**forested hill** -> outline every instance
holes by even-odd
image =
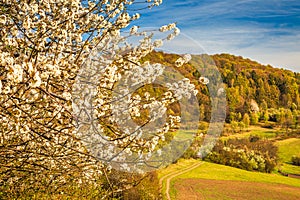
[[[300,73],[293,72],[288,70],[275,68],[271,66],[259,64],[260,63],[242,57],[226,54],[219,54],[211,56],[219,70],[226,86],[226,91],[228,102],[228,114],[232,112],[242,114],[251,112],[251,102],[255,101],[260,109],[261,111],[269,109],[277,109],[282,108],[294,110],[298,110],[300,107],[300,99],[299,95],[300,91]],[[208,92],[205,87],[197,82],[200,75],[196,71],[195,67],[190,64],[185,64],[183,67],[177,68],[183,75],[191,80],[201,91],[199,103],[209,106]],[[179,56],[174,54],[168,54],[161,52],[154,52],[150,55],[149,55],[144,59],[172,66]],[[206,116],[207,119],[210,116]]]
[[[225,54],[221,54],[212,56],[223,77],[223,81],[227,86],[227,95],[232,109],[240,110],[247,101],[247,100],[252,99],[256,100],[260,108],[277,108],[282,107],[287,108],[300,107],[300,101],[299,95],[300,89],[300,73],[296,73],[288,70],[280,69],[269,66],[262,65],[254,61],[231,55]]]

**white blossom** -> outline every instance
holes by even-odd
[[[140,63],[142,58],[158,47],[162,46],[164,40],[173,39],[180,32],[175,23],[164,26],[155,31],[168,32],[164,38],[155,40],[151,31],[138,32],[138,26],[133,26],[129,32],[124,30],[132,21],[140,18],[140,13],[132,14],[126,10],[135,1],[101,1],[97,8],[97,1],[89,1],[85,4],[78,0],[58,1],[53,0],[33,1],[19,1],[13,0],[4,2],[9,2],[9,9],[1,12],[0,19],[1,33],[6,33],[1,37],[0,54],[1,75],[0,86],[0,100],[3,115],[0,119],[0,129],[7,139],[2,141],[12,141],[10,152],[20,152],[25,146],[29,153],[23,152],[30,170],[37,172],[31,181],[56,177],[56,181],[61,184],[65,184],[67,175],[73,175],[75,183],[93,183],[102,174],[103,164],[87,153],[101,158],[116,155],[127,145],[124,154],[120,154],[116,159],[123,160],[134,152],[138,152],[142,155],[146,152],[154,151],[160,141],[164,141],[164,133],[168,132],[173,124],[175,126],[180,120],[176,118],[169,119],[172,124],[164,123],[162,128],[155,127],[152,131],[158,134],[149,138],[144,138],[145,131],[134,125],[124,129],[126,124],[130,124],[133,116],[138,117],[142,115],[142,109],[148,109],[151,122],[163,117],[166,113],[168,105],[188,92],[195,92],[190,84],[183,80],[181,84],[173,85],[164,95],[162,99],[156,99],[146,92],[144,95],[131,97],[132,88],[155,82],[164,72],[165,66],[155,63]],[[24,161],[14,159],[14,155],[5,155],[13,169]],[[140,36],[138,45],[132,45],[126,40],[133,36]],[[162,0],[155,0],[148,3],[150,7],[161,5]],[[22,180],[23,173],[14,171],[14,175],[18,180]],[[98,54],[93,57],[89,49],[96,49]],[[106,135],[108,126],[112,127],[114,132]],[[90,68],[86,71],[80,69],[85,63]],[[125,164],[120,167],[126,170],[131,170],[130,166]],[[124,83],[123,88],[115,89],[120,82]],[[95,120],[102,120],[103,124],[98,124]],[[183,56],[182,60],[186,63],[188,59]],[[6,178],[14,183],[14,178]],[[93,60],[88,64],[88,59]],[[90,124],[95,125],[91,129]]]
[[[190,54],[185,54],[183,57],[183,58],[186,64],[187,63],[192,59],[192,58]]]
[[[175,29],[174,27],[174,32],[175,36],[178,36],[180,33],[180,29],[176,27]]]
[[[138,29],[138,27],[137,26],[133,26],[130,30],[130,34],[133,35],[136,33],[137,33]]]
[[[39,72],[36,72],[33,78],[33,82],[29,85],[34,88],[36,87],[39,87],[40,86],[42,82],[40,77]]]
[[[205,85],[207,85],[209,83],[209,79],[205,77],[200,77],[199,80],[199,82]]]
[[[163,42],[160,38],[159,40],[155,40],[153,44],[154,46],[154,47],[158,48],[162,46],[163,44]]]
[[[5,15],[0,15],[0,24],[5,24],[7,19]]]

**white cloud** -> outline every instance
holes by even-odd
[[[294,33],[277,36],[269,36],[270,29],[251,29],[238,27],[240,28],[226,29],[227,30],[221,29],[200,31],[196,30],[194,31],[190,30],[187,35],[183,34],[175,40],[165,44],[162,50],[164,51],[176,53],[190,53],[197,54],[206,53],[210,54],[223,53],[228,53],[245,57],[255,60],[263,64],[269,64],[275,67],[285,68],[300,72],[300,34]]]
[[[174,0],[170,1],[165,1],[164,4],[146,17],[145,25],[157,26],[176,21],[178,22],[178,26],[182,28],[182,32],[190,36],[193,40],[185,38],[179,38],[170,44],[164,45],[164,50],[170,50],[181,53],[201,53],[206,52],[210,54],[221,53],[229,53],[251,58],[265,64],[271,64],[278,67],[282,67],[291,69],[295,71],[300,71],[300,13],[300,4],[299,0],[242,0],[238,1],[234,0],[200,0],[189,0],[185,1]]]

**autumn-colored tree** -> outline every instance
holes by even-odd
[[[258,123],[259,119],[258,113],[254,112],[253,112],[251,113],[250,114],[250,124],[252,125],[256,125]]]
[[[248,130],[250,123],[250,118],[248,114],[246,112],[243,117],[242,121],[244,124],[246,129]]]

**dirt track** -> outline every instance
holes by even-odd
[[[166,175],[161,178],[160,178],[159,182],[160,188],[162,188],[162,184],[165,179],[166,179],[166,189],[165,194],[168,200],[171,200],[169,192],[170,190],[170,183],[172,179],[182,174],[189,172],[189,171],[194,169],[201,165],[202,164],[204,163],[200,162],[198,163],[196,163],[186,168],[179,171],[176,171]],[[163,191],[160,192],[163,193]]]

